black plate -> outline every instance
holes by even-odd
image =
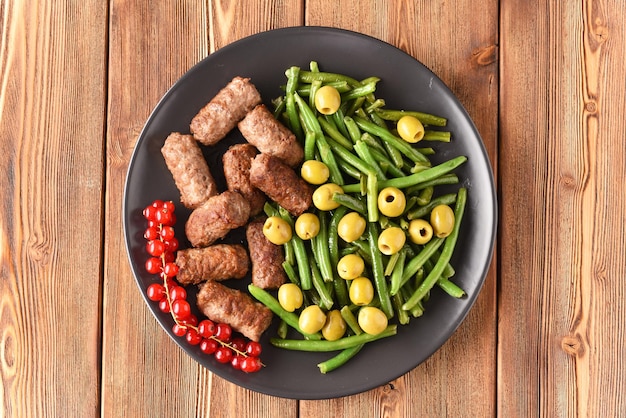
[[[450,336],[466,316],[482,286],[490,263],[495,238],[497,206],[492,171],[480,136],[462,105],[438,77],[415,59],[393,46],[365,35],[337,29],[313,27],[299,27],[269,31],[245,38],[216,51],[191,69],[170,89],[153,111],[140,136],[130,163],[125,190],[123,216],[127,248],[133,272],[144,299],[147,285],[159,279],[145,272],[144,265],[147,255],[142,235],[146,225],[141,213],[143,208],[155,199],[170,199],[177,203],[180,197],[159,151],[171,131],[189,132],[189,122],[199,109],[236,75],[250,77],[267,104],[282,93],[278,86],[287,82],[283,71],[294,64],[307,69],[311,60],[316,60],[322,70],[348,74],[358,79],[374,76],[382,78],[375,95],[386,100],[387,108],[418,110],[446,117],[454,139],[451,143],[439,146],[434,162],[465,154],[470,159],[457,172],[468,191],[468,202],[460,236],[452,262],[456,270],[455,281],[466,290],[468,296],[458,301],[436,289],[427,303],[424,316],[399,329],[397,336],[369,344],[352,360],[341,368],[326,375],[321,374],[316,365],[333,354],[293,352],[273,348],[268,341],[269,335],[275,335],[275,323],[264,336],[262,361],[267,365],[262,371],[249,375],[217,362],[172,333],[173,318],[158,310],[157,304],[146,299],[146,303],[165,330],[188,354],[217,375],[248,389],[280,397],[303,399],[333,398],[362,392],[384,384],[410,371],[434,353]],[[243,141],[237,129],[215,147],[203,149],[222,188],[220,155],[231,143]],[[177,235],[184,247],[183,227],[188,212],[178,203]],[[242,234],[233,234],[228,241],[242,241]],[[227,285],[243,288],[244,283],[232,281]],[[194,303],[194,292],[190,291],[190,302]]]

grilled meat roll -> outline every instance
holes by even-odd
[[[250,180],[253,185],[261,190],[271,199],[279,204],[294,216],[298,216],[305,212],[312,202],[312,195],[313,191],[310,185],[299,176],[294,170],[279,159],[270,155],[261,153],[255,157],[251,164],[250,173]]]
[[[190,215],[185,225],[186,236],[193,247],[205,247],[210,245],[217,240],[225,236],[233,229],[243,226],[247,223],[250,213],[250,207],[246,199],[238,193],[230,191],[226,191],[218,195],[211,197],[202,205],[194,210]]]
[[[257,155],[258,151],[253,145],[244,143],[232,145],[224,154],[222,158],[224,174],[228,190],[240,193],[247,200],[250,205],[250,216],[254,216],[262,211],[266,197],[261,191],[250,183],[250,178],[249,173],[252,160]]]
[[[246,114],[262,101],[260,94],[256,88],[250,81],[250,79],[236,76],[209,101],[191,121],[190,129],[195,139],[205,145],[212,145],[218,142],[228,134]]]
[[[215,322],[220,322],[229,324],[232,328],[251,340],[258,342],[262,334],[270,325],[272,318],[272,312],[262,304],[253,300],[250,296],[241,291],[227,287],[217,282],[209,281],[202,285],[197,295],[197,306],[208,318]]]
[[[272,113],[267,109],[265,105],[260,104],[247,114],[244,119],[238,123],[238,128],[246,140],[257,148],[262,153],[271,155],[280,159],[288,165],[294,167],[302,161],[304,154],[303,148],[298,142],[295,136],[290,130],[274,117]]]
[[[174,132],[168,136],[161,150],[163,156],[166,164],[173,177],[175,184],[179,191],[181,196],[181,203],[188,208],[193,209],[198,207],[210,197],[218,194],[218,190],[215,182],[200,148],[192,136]]]
[[[181,285],[197,284],[204,281],[219,281],[233,278],[238,279],[243,278],[249,271],[250,260],[246,249],[241,245],[216,244],[208,247],[198,248],[191,248],[177,251],[176,264],[179,268],[177,279]]]
[[[263,227],[266,217],[262,216],[250,222],[247,227],[246,234],[252,267],[252,283],[258,287],[265,289],[276,289],[286,282],[286,275],[282,265],[284,258],[282,247],[274,244],[267,239],[263,232]]]

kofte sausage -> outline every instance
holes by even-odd
[[[270,155],[261,153],[255,157],[251,164],[250,173],[250,180],[253,185],[261,190],[272,200],[279,204],[294,216],[298,216],[305,212],[312,203],[312,187],[297,174],[294,170],[279,159]]]
[[[238,124],[238,128],[246,140],[253,145],[262,153],[271,155],[280,159],[288,165],[294,167],[302,161],[304,154],[303,149],[292,132],[288,128],[275,118],[265,105],[260,104],[247,114],[243,120]]]
[[[263,332],[271,325],[272,313],[267,307],[260,303],[255,301],[248,295],[241,291],[227,287],[217,282],[209,281],[202,285],[197,295],[197,306],[209,319],[217,323],[226,323],[249,339],[258,342]]]
[[[161,150],[163,156],[166,164],[173,177],[176,186],[180,193],[181,203],[188,208],[193,209],[198,207],[210,197],[218,194],[218,190],[215,182],[200,148],[192,136],[174,132],[168,136]]]
[[[206,145],[212,145],[218,142],[228,134],[246,114],[262,101],[260,94],[256,88],[250,81],[250,79],[236,76],[209,101],[191,121],[190,128],[191,132],[196,140]]]
[[[250,216],[253,216],[261,212],[266,201],[266,196],[257,188],[250,183],[250,177],[249,173],[252,160],[258,153],[257,149],[251,144],[244,143],[232,145],[222,156],[223,168],[225,178],[228,190],[240,193],[243,197],[247,199],[250,205]]]
[[[190,248],[177,251],[176,264],[179,268],[176,278],[181,285],[197,284],[204,281],[219,281],[229,279],[241,279],[249,272],[250,260],[244,246],[237,244],[232,245],[226,244],[216,244],[207,247],[199,248]]]
[[[205,247],[210,245],[217,240],[223,238],[233,229],[243,226],[247,223],[250,212],[250,207],[246,199],[237,192],[226,191],[218,195],[209,198],[204,204],[192,211],[185,225],[185,231],[188,239],[192,246],[197,247]]]
[[[286,282],[286,275],[282,265],[284,258],[282,247],[271,242],[266,238],[263,232],[263,227],[266,217],[262,216],[250,222],[247,227],[246,234],[252,267],[252,283],[256,286],[265,289],[277,289]]]

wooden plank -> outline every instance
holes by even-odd
[[[489,1],[476,8],[474,1],[456,1],[454,7],[440,2],[396,1],[385,2],[372,0],[359,3],[358,10],[348,1],[327,2],[319,1],[307,1],[306,19],[307,25],[325,25],[358,31],[391,43],[418,59],[441,77],[459,98],[475,122],[483,139],[494,169],[497,161],[497,108],[498,102],[497,31],[498,1]],[[496,296],[495,267],[492,267],[477,302],[460,328],[440,350],[423,364],[404,376],[386,385],[363,394],[332,400],[300,403],[300,416],[413,416],[495,416]]]
[[[121,227],[121,199],[128,162],[140,131],[151,110],[169,87],[187,70],[210,52],[247,35],[279,25],[294,25],[300,23],[300,2],[230,2],[212,1],[203,3],[191,1],[140,5],[132,2],[113,1],[111,7],[109,90],[109,114],[107,144],[107,192],[109,205],[106,213],[107,251],[105,255],[103,366],[102,410],[112,416],[224,416],[235,410],[243,416],[296,416],[296,401],[280,400],[240,388],[210,373],[185,354],[168,337],[152,317],[139,294],[127,264]],[[129,363],[144,373],[129,373],[126,367]],[[274,12],[281,17],[277,22],[270,19]]]
[[[530,3],[503,0],[501,22],[502,32],[501,147],[508,151],[501,156],[502,216],[501,276],[498,383],[498,413],[502,416],[618,416],[626,410],[623,388],[626,383],[625,367],[622,360],[626,352],[621,339],[626,321],[626,306],[621,282],[626,273],[626,262],[623,250],[626,212],[621,183],[626,179],[623,110],[626,104],[625,68],[626,44],[623,38],[626,9],[621,1],[554,2],[542,1]]]
[[[3,1],[0,5],[0,147],[0,188],[2,195],[0,224],[0,415],[9,417],[64,416],[95,416],[99,409],[99,376],[101,254],[103,155],[106,91],[106,5],[100,2],[80,3]]]

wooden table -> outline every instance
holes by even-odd
[[[626,412],[625,324],[626,232],[625,167],[626,9],[622,0],[450,1],[216,1],[4,1],[0,5],[0,188],[3,198],[0,213],[0,417],[123,416],[127,417],[248,416],[280,417],[365,416],[484,417],[576,416],[615,417]],[[442,349],[409,374],[369,392],[334,400],[300,401],[276,398],[242,389],[208,372],[180,350],[161,329],[145,305],[130,272],[122,233],[122,194],[129,158],[143,124],[160,97],[185,71],[213,51],[247,35],[274,28],[300,25],[323,25],[359,31],[396,45],[427,65],[446,82],[468,110],[483,137],[497,180],[500,220],[496,255],[482,292],[466,320]]]

